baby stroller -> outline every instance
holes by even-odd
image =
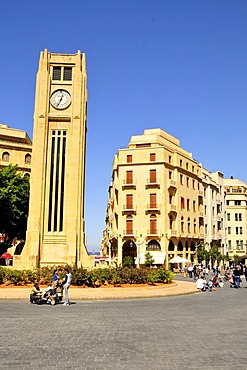
[[[230,276],[228,281],[229,281],[231,289],[232,288],[235,286],[234,277],[232,276]]]
[[[30,302],[33,303],[40,304],[38,305],[44,304],[48,304],[55,305],[61,302],[63,298],[63,287],[61,283],[53,284],[44,289],[42,295],[41,293],[31,299],[31,295],[30,298]]]

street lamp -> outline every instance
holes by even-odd
[[[140,247],[143,243],[144,245],[145,240],[144,239],[141,243],[139,239],[138,238],[137,245],[137,267],[140,268]]]
[[[109,252],[109,267],[111,264],[111,243],[109,240],[108,244]]]

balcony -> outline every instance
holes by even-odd
[[[177,213],[177,209],[176,205],[170,204],[168,206],[168,214],[171,213]]]
[[[147,230],[147,236],[158,237],[160,234],[159,230],[155,229],[150,229],[152,230]]]
[[[168,182],[168,188],[175,188],[176,189],[177,188],[176,181],[169,179]]]
[[[172,229],[169,229],[167,233],[168,240],[169,239],[173,237],[176,237],[177,235],[177,231]]]
[[[146,186],[145,185],[146,189],[151,188],[160,188],[160,180],[158,179],[147,179]]]
[[[136,214],[136,205],[130,204],[126,205],[123,205],[122,213],[123,215],[127,213],[130,214]]]
[[[220,232],[217,232],[217,238],[222,240],[223,236],[224,235]]]
[[[161,214],[160,213],[160,205],[155,203],[150,203],[152,204],[147,204],[145,212],[146,214],[151,213]]]
[[[132,230],[123,230],[123,238],[134,238],[136,233],[136,231]]]
[[[127,180],[123,180],[122,188],[123,190],[126,189],[136,189],[136,181],[132,180],[134,179],[129,179]]]

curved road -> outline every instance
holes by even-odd
[[[0,340],[0,369],[95,369],[104,370],[174,369],[185,370],[192,369],[201,370],[220,369],[229,370],[233,368],[247,370],[247,355],[246,342],[247,322],[245,317],[247,297],[246,282],[241,289],[230,288],[227,284],[223,288],[213,292],[162,298],[101,301],[79,301],[69,307],[61,305],[54,306],[44,305],[40,306],[32,305],[25,301],[0,300],[1,323]]]

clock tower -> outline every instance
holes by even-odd
[[[84,199],[85,173],[86,128],[87,114],[87,88],[86,59],[85,55],[79,51],[75,54],[52,54],[45,49],[40,56],[39,69],[37,75],[33,135],[33,149],[30,186],[30,194],[29,211],[26,243],[20,256],[14,256],[14,267],[29,268],[40,266],[65,264],[81,266],[91,266],[91,260],[88,255],[85,244]]]

